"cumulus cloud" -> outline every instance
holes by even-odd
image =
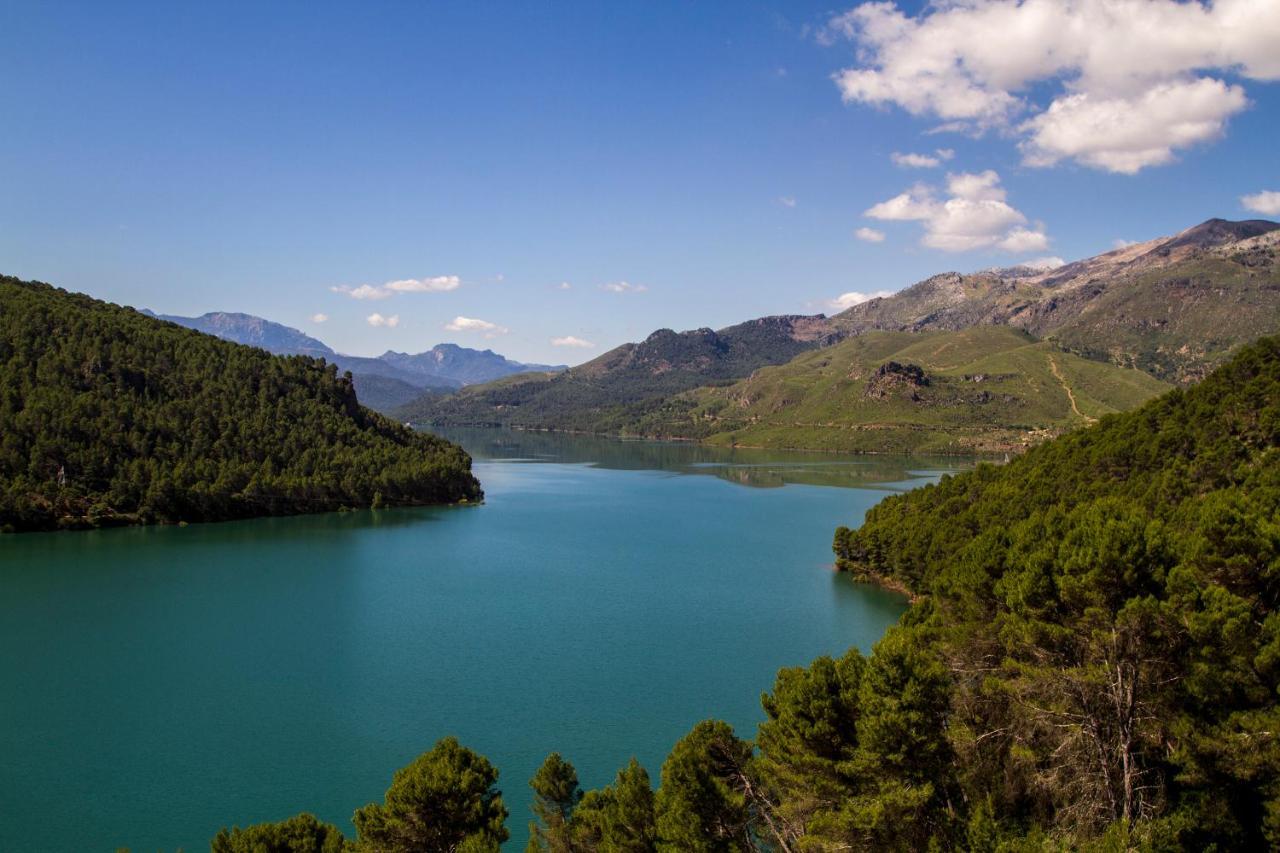
[[[844,101],[901,108],[915,115],[939,120],[946,129],[980,133],[992,129],[1018,136],[1026,164],[1046,167],[1067,159],[1098,169],[1129,174],[1173,160],[1176,151],[1220,137],[1229,119],[1249,105],[1243,86],[1221,79],[1228,75],[1261,82],[1280,78],[1280,3],[1270,0],[1030,0],[959,0],[928,4],[919,15],[906,15],[892,2],[866,2],[831,20],[827,38],[847,38],[858,46],[858,63],[833,75]]]
[[[562,281],[557,287],[558,290],[566,291],[572,289],[572,285],[567,281]]]
[[[853,291],[841,294],[830,301],[830,307],[842,311],[872,299],[883,298],[893,295],[893,291],[882,290],[868,293]]]
[[[868,227],[860,227],[854,233],[856,238],[862,241],[876,243],[883,242],[886,237],[884,232]]]
[[[405,279],[392,281],[378,286],[365,284],[354,287],[345,285],[330,287],[331,291],[344,294],[359,300],[379,300],[388,298],[397,294],[414,293],[446,292],[457,289],[461,284],[460,278],[454,275],[414,279]]]
[[[316,313],[311,316],[311,322],[318,324],[326,323],[329,318],[327,314],[321,313]]]
[[[797,202],[796,198],[788,196],[778,197],[778,203],[787,208],[794,208],[797,206]]]
[[[937,149],[934,154],[906,153],[893,152],[890,156],[891,161],[900,168],[935,168],[939,166],[945,161],[950,160],[954,155],[954,151],[950,149]]]
[[[1263,191],[1258,193],[1241,197],[1240,201],[1246,209],[1260,214],[1273,216],[1280,215],[1280,191]]]
[[[561,347],[584,348],[592,348],[596,345],[589,341],[570,335],[562,337],[552,338],[550,342],[552,346]]]
[[[379,313],[374,313],[365,318],[368,324],[375,327],[388,327],[393,328],[398,326],[400,319],[398,315],[393,315],[386,317]]]
[[[634,293],[643,292],[647,290],[646,286],[642,284],[635,284],[625,281],[617,281],[603,284],[600,286],[603,290],[616,293]]]
[[[509,332],[507,328],[485,320],[458,316],[443,326],[446,330],[456,332],[473,332],[482,333],[487,339]]]
[[[1022,227],[1012,229],[1002,240],[996,243],[997,248],[1013,253],[1018,253],[1043,250],[1048,248],[1049,242],[1047,236],[1042,230],[1035,230]]]
[[[940,198],[932,185],[918,184],[907,191],[866,210],[864,216],[884,221],[918,221],[924,228],[921,245],[944,251],[959,252],[988,248],[997,248],[1016,253],[1040,251],[1048,247],[1049,241],[1041,224],[1029,225],[1025,215],[1007,203],[1005,191],[996,172],[989,170],[979,173],[956,173],[947,175],[946,197]]]
[[[1063,258],[1054,256],[1046,256],[1025,261],[1020,265],[1035,270],[1046,271],[1058,268],[1063,266],[1067,263]]]
[[[1136,245],[1139,241],[1128,240],[1122,238],[1118,238],[1112,241],[1112,246],[1114,250],[1124,249],[1130,246]]]

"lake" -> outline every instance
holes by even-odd
[[[369,511],[219,524],[0,537],[0,850],[201,850],[221,826],[280,819],[306,809],[348,831],[353,810],[382,796],[394,772],[446,734],[483,753],[500,769],[515,850],[524,842],[529,812],[528,780],[547,753],[557,749],[576,765],[585,788],[603,785],[635,754],[656,778],[669,746],[701,718],[722,717],[751,738],[776,670],[855,645],[867,651],[904,609],[902,598],[831,572],[830,538],[837,524],[855,525],[880,498],[960,467],[954,460],[717,450],[695,446],[478,430],[449,432],[471,450],[487,497],[483,506]]]

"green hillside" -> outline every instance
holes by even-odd
[[[627,426],[636,433],[700,438],[717,444],[855,451],[991,452],[1017,450],[1110,413],[1134,407],[1170,387],[1144,373],[1082,358],[1008,327],[982,326],[955,332],[871,332],[801,356],[786,365],[761,369],[749,378],[725,387],[700,389],[679,396]]]
[[[864,577],[889,579],[924,597],[887,643],[906,644],[932,665],[945,688],[945,706],[929,739],[945,760],[932,784],[936,794],[968,803],[970,826],[980,815],[992,837],[1047,831],[1071,847],[1108,833],[1112,849],[1275,849],[1280,830],[1280,535],[1280,339],[1270,337],[1248,347],[1201,383],[1037,448],[1006,466],[986,466],[878,504],[858,530],[838,529],[834,545],[841,566]]]
[[[762,318],[715,331],[705,328],[678,333],[668,329],[657,330],[642,342],[622,345],[582,365],[557,373],[524,374],[465,388],[451,395],[430,394],[393,412],[398,419],[422,424],[460,426],[512,426],[608,433],[672,395],[704,385],[731,382],[763,366],[783,363],[797,355],[835,341],[831,326],[825,317],[782,316]]]
[[[319,359],[303,356],[281,357],[182,328],[121,307],[37,283],[0,277],[0,529],[25,530],[121,523],[203,521],[381,505],[447,503],[480,498],[467,454],[448,442],[411,431],[358,405],[351,381]]]

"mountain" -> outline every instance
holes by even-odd
[[[1280,275],[1276,263],[1280,224],[1263,220],[1236,222],[1214,219],[1177,234],[1049,269],[1034,266],[936,275],[894,295],[860,304],[835,316],[765,318],[720,330],[658,331],[639,344],[627,344],[556,377],[534,373],[444,394],[435,392],[393,411],[399,419],[442,425],[501,425],[827,449],[1015,449],[1107,412],[1136,405],[1171,383],[1185,385],[1203,376],[1246,342],[1280,331]],[[876,357],[925,370],[934,383],[908,404],[895,394],[873,399],[861,390]],[[901,337],[849,343],[874,332],[923,334],[1004,327],[1014,335],[975,334],[934,356]],[[970,394],[964,375],[998,376]],[[1067,407],[1073,394],[1081,414]]]
[[[806,815],[807,826],[867,828],[852,812],[883,816],[884,839],[923,850],[922,838],[950,824],[970,839],[967,849],[1263,850],[1280,845],[1280,530],[1280,337],[1244,347],[1201,382],[1035,448],[1004,466],[987,465],[879,503],[857,529],[838,528],[833,542],[840,568],[910,590],[919,601],[865,663],[866,672],[883,671],[839,719],[858,721],[835,740],[808,715],[795,717],[825,735],[787,759],[786,767],[807,775],[799,788],[817,808]],[[830,755],[855,772],[849,787],[813,798],[815,758]],[[799,710],[829,708],[817,665],[806,682],[791,676]],[[885,692],[903,727],[870,719]],[[844,757],[842,739],[860,757]]]
[[[305,355],[322,358],[353,374],[356,390],[361,402],[379,411],[389,411],[418,398],[427,392],[436,393],[521,372],[562,370],[563,366],[524,364],[510,360],[489,350],[476,350],[443,343],[423,353],[409,354],[389,351],[376,358],[353,356],[337,353],[320,341],[296,329],[255,316],[241,313],[213,312],[196,317],[144,314],[238,343],[262,348],[279,355]]]
[[[622,345],[584,364],[556,374],[534,373],[509,376],[492,383],[465,388],[451,395],[429,395],[395,411],[396,418],[441,424],[466,425],[504,425],[607,432],[611,422],[625,422],[650,405],[674,394],[706,384],[736,380],[763,366],[784,363],[802,352],[831,344],[839,335],[826,316],[770,316],[714,331],[708,328],[679,332],[662,328],[641,342]]]
[[[622,430],[634,434],[701,439],[716,444],[851,451],[934,452],[1004,452],[1018,450],[1116,411],[1131,409],[1171,387],[1141,371],[1085,359],[1009,327],[980,326],[953,332],[869,332],[802,355],[783,365],[763,368],[732,385],[700,388],[676,396]]]
[[[151,312],[144,312],[159,319],[174,323],[233,342],[262,348],[276,354],[291,355],[309,355],[328,359],[336,354],[328,346],[298,330],[248,314],[223,312],[210,312],[197,317],[184,317],[172,315],[156,315]]]
[[[0,530],[27,530],[129,523],[205,521],[386,505],[415,505],[475,500],[482,496],[465,452],[443,439],[414,432],[359,405],[352,384],[317,356],[282,357],[203,334],[118,306],[42,284],[2,276],[0,280]],[[264,341],[276,332],[262,326]]]
[[[445,343],[421,353],[411,354],[388,351],[377,358],[381,361],[412,375],[421,376],[431,385],[455,383],[462,386],[486,382],[513,374],[531,372],[557,372],[566,369],[566,365],[529,364],[516,362],[487,349],[482,351]]]
[[[955,330],[978,325],[1008,325],[1056,342],[1080,355],[1146,371],[1166,381],[1185,385],[1202,377],[1236,348],[1263,335],[1280,333],[1280,275],[1276,263],[1280,224],[1263,220],[1236,222],[1213,219],[1171,237],[1141,243],[1048,270],[1018,269],[936,275],[896,294],[857,305],[832,319],[845,332]]]

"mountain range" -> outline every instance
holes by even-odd
[[[319,340],[291,327],[244,313],[212,312],[196,317],[165,315],[144,312],[159,319],[235,342],[258,347],[278,355],[305,355],[324,359],[353,375],[357,396],[362,404],[379,411],[388,411],[418,398],[428,391],[446,391],[529,371],[552,372],[563,370],[564,366],[519,363],[489,350],[477,350],[446,343],[416,354],[388,351],[375,358],[339,354]]]
[[[1023,267],[936,275],[888,297],[870,300],[831,317],[823,315],[767,317],[719,330],[657,331],[640,343],[625,344],[585,364],[557,373],[522,373],[448,392],[432,391],[393,412],[399,419],[434,425],[493,425],[832,449],[1016,449],[1111,411],[1131,408],[1169,386],[1191,384],[1221,363],[1237,348],[1259,337],[1280,332],[1280,273],[1276,268],[1280,223],[1212,219],[1169,237],[1138,243],[1050,269]],[[870,374],[893,361],[905,371],[883,380],[930,383],[880,394],[869,388]],[[978,375],[993,377],[971,393],[955,384]],[[958,334],[981,329],[1003,329],[1003,333]]]

